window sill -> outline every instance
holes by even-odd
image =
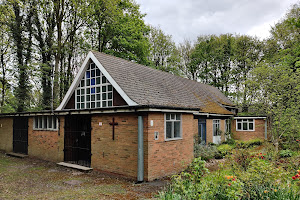
[[[171,141],[182,140],[184,138],[181,137],[179,138],[171,138],[167,139],[165,138],[166,143],[167,141]]]
[[[54,131],[52,132],[57,131],[58,131],[58,129],[33,129],[33,131]]]
[[[235,130],[239,132],[245,131],[248,132],[254,132],[256,130]]]

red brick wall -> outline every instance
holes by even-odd
[[[192,161],[193,157],[193,145],[194,135],[197,134],[197,130],[195,130],[195,121],[192,114],[182,114],[182,139],[170,141],[165,141],[164,134],[164,113],[148,113],[148,120],[147,129],[148,131],[147,136],[148,144],[148,152],[147,161],[148,173],[145,180],[151,180],[173,174],[175,174],[185,169],[188,164]],[[159,139],[157,140],[154,139],[154,134],[155,130],[159,132]],[[153,121],[153,126],[149,126],[152,119]]]
[[[13,118],[7,117],[5,118],[0,118],[0,150],[5,150],[3,151],[9,152],[13,151]]]
[[[92,148],[91,150],[92,154],[91,167],[100,170],[114,173],[123,175],[131,178],[136,179],[137,175],[137,159],[138,127],[138,114],[131,114],[125,113],[123,114],[118,114],[92,115],[92,121],[91,144]],[[112,116],[118,124],[115,128],[115,140],[112,140],[112,126],[108,124],[112,121]],[[99,122],[102,122],[102,126],[99,126]]]
[[[255,131],[236,131],[236,119],[234,120],[232,120],[232,126],[233,138],[237,140],[247,141],[250,140],[259,138],[264,140],[265,136],[265,120],[263,119],[255,119]]]
[[[28,130],[28,155],[31,156],[39,158],[44,160],[56,162],[63,161],[64,157],[63,153],[64,145],[64,117],[60,117],[60,121],[59,123],[60,127],[59,131],[37,130],[33,130],[33,117],[30,117],[28,121],[29,125]]]

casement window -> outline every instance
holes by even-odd
[[[220,120],[213,120],[213,136],[220,136],[221,135],[220,126]]]
[[[165,138],[166,140],[181,139],[182,137],[182,127],[181,118],[181,114],[167,113],[165,115]]]
[[[34,128],[32,129],[37,130],[57,130],[57,118],[54,116],[37,116],[35,117],[34,118],[33,126]]]
[[[239,131],[254,131],[254,119],[237,119],[236,122],[236,130]]]
[[[92,108],[111,107],[113,106],[113,87],[99,69],[94,63],[90,63],[90,64],[87,70],[78,87],[75,92],[76,95],[75,100],[75,104],[77,109],[88,109]]]

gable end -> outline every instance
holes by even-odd
[[[89,66],[90,60],[94,63],[106,78],[112,86],[116,92],[122,98],[124,102],[120,102],[117,104],[124,104],[124,103],[130,106],[134,106],[139,105],[128,97],[128,96],[116,82],[98,60],[91,51],[89,53],[83,63],[79,71],[71,85],[64,98],[60,105],[56,110],[62,110],[68,107],[69,109],[69,104],[67,107],[67,105],[71,99],[72,102],[72,96],[75,96],[75,91],[80,83],[85,74],[85,73]],[[76,105],[73,106],[76,107]],[[115,106],[117,105],[112,105]]]

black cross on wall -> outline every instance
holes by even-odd
[[[109,123],[112,127],[112,137],[113,141],[115,137],[115,126],[119,124],[116,122],[115,121],[113,116],[112,120],[113,121]]]

